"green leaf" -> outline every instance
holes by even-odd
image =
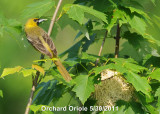
[[[150,0],[151,1],[155,6],[155,0]]]
[[[110,60],[115,62],[116,63],[111,63],[107,65],[95,68],[94,68],[89,72],[92,73],[90,72],[95,72],[95,75],[99,74],[101,72],[106,69],[112,69],[116,70],[124,75],[128,82],[132,84],[135,88],[137,91],[141,91],[150,97],[150,93],[149,93],[151,90],[151,88],[147,81],[147,79],[143,77],[141,77],[136,73],[142,72],[140,71],[146,70],[146,68],[138,65],[136,63],[133,59],[127,59],[119,58],[117,59],[113,58]]]
[[[108,23],[106,19],[106,15],[103,13],[99,11],[93,9],[89,7],[75,4],[68,4],[64,6],[63,9],[66,13],[67,11],[67,15],[68,13],[72,18],[77,20],[78,22],[82,23],[84,15],[84,13],[87,13],[92,15],[104,22],[107,23]],[[72,9],[71,10],[70,12],[70,7],[71,8],[74,8]],[[83,17],[80,17],[81,16]],[[78,19],[79,18],[81,19]]]
[[[143,77],[141,77],[137,74],[130,71],[125,75],[125,77],[129,83],[130,83],[134,86],[137,91],[140,91],[149,96],[150,96],[150,93],[148,93],[152,90],[150,85],[148,83],[147,79]]]
[[[64,63],[70,65],[68,66],[73,66],[77,64],[78,63],[79,63],[77,59],[78,58],[70,58],[68,59],[66,60],[68,61],[64,61]]]
[[[82,39],[83,43],[82,48],[82,52],[86,52],[88,50],[89,46],[95,42],[96,34],[94,34],[90,36],[90,40],[89,41],[87,37],[87,39],[85,38]]]
[[[148,42],[152,43],[154,45],[155,44],[159,46],[160,46],[160,41],[158,40],[157,40],[150,35],[148,34],[144,34],[143,37],[148,40]]]
[[[159,108],[157,108],[160,113],[160,87],[159,87],[156,92],[155,95],[156,96],[158,97],[158,101],[156,106]]]
[[[2,78],[10,74],[13,74],[20,71],[22,68],[21,66],[18,66],[14,68],[5,68],[2,73],[1,78]]]
[[[95,62],[97,59],[98,57],[99,59],[99,56],[88,54],[84,52],[82,52],[81,59],[85,59],[89,61]]]
[[[147,70],[147,68],[141,66],[136,64],[129,63],[125,63],[124,66],[125,67],[129,70],[133,71],[131,72],[139,73],[145,70]]]
[[[135,29],[138,33],[144,35],[146,31],[146,24],[143,18],[135,15],[129,22],[129,23],[131,27],[131,28]]]
[[[111,58],[111,61],[113,61],[117,64],[115,65],[121,65],[119,66],[123,67],[128,70],[136,73],[139,73],[145,70],[146,70],[148,69],[137,64],[137,62],[130,58],[126,59],[122,58]],[[122,73],[125,73],[121,71],[123,69],[119,70],[117,68],[118,67],[115,67],[116,69],[117,70]]]
[[[153,79],[159,80],[160,82],[160,68],[157,69],[148,76],[151,77]]]
[[[136,33],[132,33],[129,31],[128,31],[124,33],[123,38],[127,39],[130,44],[135,48],[138,50],[140,47],[141,49],[141,42],[145,41],[144,40],[143,36],[140,35]]]
[[[73,89],[74,92],[76,92],[77,98],[78,96],[83,105],[85,102],[89,97],[94,90],[94,83],[92,77],[90,77],[87,75],[79,75],[79,76],[74,79],[74,80],[76,83],[76,84]]]
[[[121,5],[125,7],[131,9],[129,8],[133,9],[132,8],[136,10],[144,9],[143,8],[143,7],[138,1],[132,0],[122,0],[122,2],[120,2],[120,6]],[[133,10],[133,12],[134,12],[134,11]],[[143,11],[142,10],[142,12],[143,12]]]
[[[37,111],[42,111],[40,110],[42,106],[48,107],[44,105],[31,105],[30,108],[35,114]]]
[[[146,55],[143,59],[143,64],[141,65],[145,66],[150,67],[150,65],[153,65],[153,67],[160,67],[160,63],[159,65],[160,61],[160,57],[153,56],[150,54]]]
[[[3,92],[4,91],[0,90],[0,97],[3,98]]]
[[[155,107],[150,104],[146,102],[146,97],[141,93],[137,93],[138,100],[140,101],[142,105],[146,108],[149,113],[154,114],[158,114],[158,112]]]
[[[59,100],[59,99],[62,95],[63,92],[65,88],[65,86],[61,84],[60,83],[59,85],[57,80],[51,80],[47,82],[42,85],[42,89],[40,91],[39,89],[37,95],[36,93],[34,98],[33,100],[33,104],[39,104],[48,105],[54,98],[54,101]]]
[[[108,17],[109,23],[108,21],[107,29],[110,33],[110,30],[114,27],[117,22],[117,20],[123,18],[125,14],[125,12],[118,9],[115,9],[113,12],[113,14],[110,14]],[[123,19],[123,21],[124,21],[124,20]]]
[[[95,9],[102,12],[106,12],[113,11],[113,9],[115,9],[117,7],[116,2],[115,4],[113,0],[101,0],[101,2],[98,1],[100,0],[95,0],[93,1],[92,2],[94,10]],[[106,8],[106,6],[107,6],[107,7]]]
[[[95,74],[96,75],[97,75],[102,72],[102,71],[106,69],[110,69],[114,68],[114,64],[112,62],[111,64],[103,66],[93,68],[90,72],[90,73],[94,72]]]
[[[44,69],[42,67],[35,64],[32,64],[32,69],[35,69],[44,75],[45,73]]]
[[[14,19],[7,19],[1,12],[0,14],[0,36],[6,35],[12,38],[17,41],[17,37],[19,37],[21,32],[21,23]]]
[[[55,1],[51,0],[44,0],[42,1],[41,1],[28,5],[26,9],[24,9],[20,17],[20,18],[25,19],[27,19],[34,16],[34,17],[37,16],[41,17],[42,16],[47,12],[53,7],[55,6]]]
[[[81,24],[82,24],[84,19],[84,14],[83,10],[73,5],[73,7],[72,5],[67,13],[71,19],[72,17],[72,19],[77,21]]]
[[[56,67],[54,67],[54,68],[49,70],[48,72],[50,72],[49,75],[52,75],[55,80],[59,80],[58,81],[63,83],[63,85],[67,85],[68,87],[73,85],[71,80],[69,83],[67,82],[66,81],[59,72],[58,72]],[[71,73],[70,76],[73,76]]]
[[[88,7],[80,5],[75,5],[80,8],[85,12],[90,14],[96,17],[106,23],[108,23],[108,21],[106,19],[106,14],[103,13]]]
[[[22,72],[24,77],[31,76],[32,74],[36,74],[36,70],[30,69],[24,69],[20,71]]]
[[[117,105],[119,109],[118,112],[117,110],[118,113],[116,114],[120,114],[119,113],[119,110],[120,110],[122,111],[122,114],[136,114],[134,113],[139,114],[143,114],[144,113],[143,108],[141,104],[133,101],[128,102],[119,100],[116,104]],[[121,108],[124,106],[123,110],[121,110]]]

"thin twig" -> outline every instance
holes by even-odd
[[[50,26],[48,32],[49,37],[50,36],[52,31],[53,26],[55,22],[57,14],[63,0],[59,0],[58,4],[55,11],[53,16],[51,20]]]
[[[98,56],[101,56],[101,54],[105,41],[106,38],[108,33],[108,30],[106,30],[102,43],[99,51]],[[97,58],[96,63],[96,67],[99,61],[99,58]]]
[[[32,84],[33,82],[31,92],[28,103],[27,104],[26,111],[25,109],[25,114],[29,114],[30,108],[30,104],[31,106],[32,102],[35,90],[36,87],[39,82],[38,80],[40,73],[41,72],[37,71],[36,74],[35,78],[32,80]],[[50,24],[48,32],[48,36],[50,36],[53,28],[53,24],[54,25],[57,14],[63,0],[59,0],[58,4],[52,18]],[[44,55],[42,53],[41,55],[41,59],[44,59]],[[40,62],[40,66],[43,66],[41,65],[45,62]]]
[[[32,85],[31,93],[29,99],[26,109],[25,114],[29,114],[30,108],[29,108],[32,103],[33,97],[35,91],[35,87],[36,86]]]
[[[119,49],[120,35],[120,27],[118,22],[117,27],[117,31],[115,39],[116,40],[115,51],[115,58],[118,58],[119,53]]]

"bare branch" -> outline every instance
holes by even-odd
[[[32,105],[33,96],[35,91],[35,87],[36,86],[32,85],[31,93],[29,98],[27,106],[25,112],[25,114],[29,114],[30,108],[31,103]]]
[[[108,33],[108,30],[106,30],[103,40],[103,41],[100,48],[98,55],[99,56],[101,56],[101,54],[105,41],[106,38]],[[98,57],[96,61],[96,67],[99,61]]]
[[[55,11],[51,20],[50,26],[48,32],[49,37],[50,36],[52,31],[53,26],[55,22],[57,14],[63,0],[59,0],[58,4]]]

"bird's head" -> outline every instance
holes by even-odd
[[[29,18],[25,25],[26,28],[34,27],[39,25],[39,23],[40,23],[47,20],[48,19],[43,19],[35,18],[31,18],[30,20]]]

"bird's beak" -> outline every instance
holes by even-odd
[[[39,18],[38,23],[40,23],[47,20],[48,19],[40,19]]]

